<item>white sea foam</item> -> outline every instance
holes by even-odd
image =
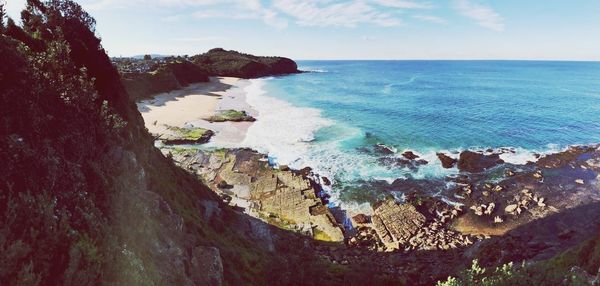
[[[245,138],[241,145],[252,148],[260,152],[266,153],[273,158],[277,164],[284,164],[292,166],[297,166],[305,155],[309,147],[309,142],[314,140],[314,134],[318,129],[332,124],[332,122],[320,116],[320,110],[311,108],[304,108],[296,107],[283,100],[265,95],[264,87],[265,79],[256,79],[250,81],[250,85],[245,88],[247,96],[247,101],[258,113],[256,122],[249,128]]]
[[[308,72],[323,73],[327,73],[329,71],[325,70],[316,68],[306,67],[302,67],[298,69],[305,72]]]
[[[376,180],[383,180],[390,183],[399,178],[410,176],[417,179],[442,178],[459,172],[456,167],[448,169],[443,168],[436,153],[441,152],[458,159],[457,153],[463,150],[424,150],[410,149],[429,163],[421,166],[416,171],[383,165],[376,161],[378,156],[344,148],[344,144],[362,137],[365,133],[360,129],[322,117],[320,109],[295,106],[291,103],[266,93],[265,84],[269,79],[250,80],[249,85],[244,88],[247,102],[257,113],[257,121],[250,126],[240,147],[248,147],[268,155],[274,163],[297,169],[309,166],[319,175],[328,177],[332,182],[334,187],[324,186],[325,191],[331,196],[330,201],[332,205],[338,206],[352,213],[367,213],[371,212],[369,204],[340,201],[339,182],[355,182],[360,179],[365,181]],[[516,164],[523,164],[536,161],[536,153],[541,155],[561,151],[558,146],[550,145],[544,150],[530,150],[519,148],[507,148],[514,152],[505,152],[500,155],[505,162]],[[315,135],[321,128],[327,134],[315,142]],[[400,157],[405,150],[399,149],[394,156]],[[497,152],[505,148],[497,148],[492,151]],[[486,148],[474,148],[475,152]]]

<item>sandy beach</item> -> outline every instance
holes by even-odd
[[[211,140],[210,145],[226,146],[234,146],[242,142],[248,129],[253,122],[210,122],[205,119],[223,110],[233,109],[246,111],[250,115],[257,115],[246,102],[244,88],[250,83],[246,80],[230,77],[212,77],[208,83],[201,83],[193,84],[182,89],[156,95],[152,98],[139,101],[137,106],[144,119],[145,125],[151,133],[157,135],[169,133],[168,127],[199,127],[209,129],[216,133]]]

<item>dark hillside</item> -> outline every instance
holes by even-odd
[[[220,48],[215,48],[203,54],[192,57],[193,62],[209,71],[209,74],[219,76],[228,76],[244,78],[253,78],[266,76],[279,75],[298,73],[297,64],[291,59],[280,57],[261,57],[240,53],[236,51],[228,51]]]

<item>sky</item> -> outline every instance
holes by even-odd
[[[600,0],[441,0],[437,1],[417,0],[352,0],[348,1],[328,0],[77,0],[97,21],[97,32],[102,39],[103,45],[111,56],[130,56],[143,54],[194,55],[218,47],[260,55],[276,55],[289,57],[296,60],[317,59],[508,59],[531,60],[600,60]],[[16,19],[26,0],[0,0],[6,2],[8,14]]]

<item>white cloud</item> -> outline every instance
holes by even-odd
[[[374,4],[375,3],[382,6],[395,8],[406,9],[429,9],[433,8],[433,5],[429,3],[423,3],[414,1],[394,0],[374,0]]]
[[[326,27],[330,26],[353,27],[361,23],[367,23],[382,26],[396,26],[401,24],[400,20],[387,13],[380,12],[363,1],[341,2],[310,0],[295,1],[293,0],[273,0],[273,6],[279,11],[290,16],[295,19],[297,24],[303,26],[315,26]]]
[[[414,18],[422,21],[427,22],[438,24],[442,24],[444,25],[448,23],[445,19],[436,16],[428,15],[424,15],[419,14],[411,16]]]
[[[196,37],[192,38],[190,37],[181,38],[177,38],[173,39],[174,41],[181,42],[209,42],[224,41],[228,40],[228,38],[220,36],[210,36],[206,37]]]
[[[505,27],[504,20],[502,16],[491,8],[487,6],[470,2],[469,0],[454,0],[454,8],[461,14],[476,21],[480,26],[496,31],[503,31]]]

